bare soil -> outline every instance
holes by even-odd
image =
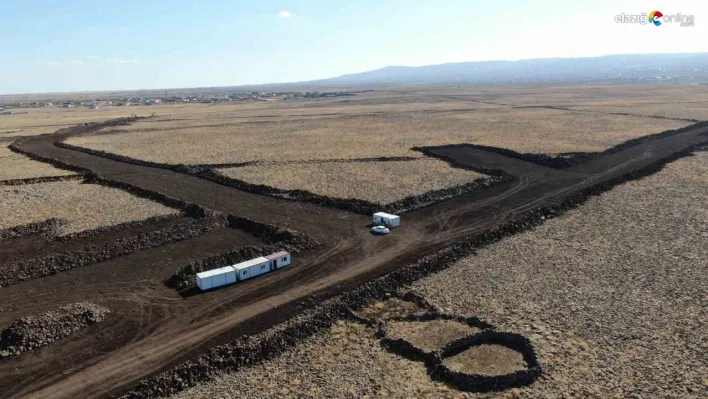
[[[487,344],[473,347],[459,354],[444,360],[445,365],[455,371],[470,374],[478,374],[491,376],[495,376],[513,373],[518,370],[522,370],[526,368],[525,362],[521,353],[500,345],[485,345]]]

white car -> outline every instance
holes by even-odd
[[[389,229],[384,226],[376,226],[371,229],[371,233],[377,235],[384,235],[389,233],[390,231]]]

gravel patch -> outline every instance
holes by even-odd
[[[64,338],[90,325],[103,321],[110,312],[105,307],[86,302],[81,302],[62,307],[55,311],[50,311],[37,316],[28,316],[18,319],[0,332],[0,359],[19,355],[24,352],[35,350]]]
[[[58,234],[64,235],[105,226],[109,226],[131,221],[145,219],[153,216],[175,214],[179,211],[155,202],[134,196],[124,191],[95,184],[85,184],[73,181],[34,184],[21,186],[8,186],[0,187],[0,229],[38,222],[51,218],[64,219],[67,223],[58,228]]]

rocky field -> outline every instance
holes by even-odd
[[[32,184],[19,186],[0,186],[0,230],[53,218],[68,221],[58,228],[58,234],[63,235],[104,226],[109,226],[159,215],[176,214],[177,210],[146,199],[140,198],[121,190],[94,184],[86,184],[73,181]]]
[[[356,198],[382,204],[393,202],[407,197],[471,182],[487,176],[471,171],[452,167],[446,162],[428,158],[407,161],[349,162],[261,165],[222,169],[218,171],[229,177],[255,184],[262,184],[280,189],[292,190],[299,189],[309,191],[315,194],[338,198]]]
[[[383,349],[369,327],[342,321],[324,333],[319,333],[277,359],[233,373],[221,375],[214,381],[180,393],[177,398],[238,397],[449,397],[515,397],[544,398],[585,397],[651,398],[660,397],[703,398],[708,386],[706,335],[708,328],[707,299],[708,217],[708,152],[676,161],[654,176],[625,184],[588,201],[585,205],[526,233],[504,239],[440,273],[416,282],[411,288],[443,311],[466,316],[475,315],[505,331],[520,333],[529,338],[535,347],[545,374],[531,386],[493,394],[463,394],[428,378],[423,364],[406,360]],[[476,352],[448,360],[449,366],[478,370],[489,364],[490,348],[479,347]],[[386,314],[387,310],[376,304],[367,314]],[[421,336],[420,329],[412,328],[404,334]]]
[[[73,173],[69,171],[56,168],[46,163],[39,162],[31,159],[25,156],[11,151],[7,148],[10,142],[0,142],[0,181],[7,180],[60,176],[72,175]]]
[[[107,308],[87,302],[83,302],[64,306],[55,311],[51,311],[35,316],[27,316],[19,319],[0,331],[0,359],[7,357],[17,356],[25,352],[35,350],[51,343],[62,339],[84,328],[96,323],[102,322],[110,312]]]
[[[150,161],[175,164],[234,163],[252,161],[274,161],[409,156],[421,155],[409,149],[416,146],[443,145],[453,143],[472,143],[508,148],[521,152],[546,153],[560,153],[578,151],[601,151],[632,138],[685,126],[686,122],[658,119],[648,123],[647,118],[615,115],[581,113],[550,109],[518,109],[510,107],[480,108],[472,104],[462,109],[437,112],[404,111],[375,114],[355,114],[332,118],[325,108],[319,111],[328,114],[321,118],[290,120],[286,118],[255,123],[226,123],[215,126],[176,129],[168,126],[161,128],[159,123],[139,122],[125,129],[121,129],[122,133],[70,138],[66,143]]]

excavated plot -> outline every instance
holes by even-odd
[[[343,116],[294,121],[280,120],[263,123],[244,123],[221,126],[172,129],[167,125],[160,131],[160,122],[138,122],[124,129],[125,133],[71,138],[66,143],[153,162],[177,164],[234,163],[252,161],[277,161],[406,156],[421,156],[409,148],[416,146],[427,146],[466,142],[508,148],[521,152],[542,153],[560,153],[578,151],[600,151],[630,139],[688,125],[684,122],[628,116],[581,113],[546,109],[515,109],[506,107],[444,112],[393,112],[385,114]]]
[[[73,175],[73,173],[69,171],[56,168],[48,164],[33,160],[21,154],[15,153],[8,149],[9,143],[0,143],[0,181],[6,180],[34,178]]]
[[[476,374],[490,376],[496,376],[513,373],[513,372],[526,369],[526,364],[521,353],[501,345],[491,345],[485,344],[468,349],[459,354],[446,359],[442,362],[452,370],[467,374]]]
[[[43,183],[29,185],[0,187],[0,229],[41,221],[51,218],[65,219],[68,223],[58,228],[59,235],[64,235],[94,228],[119,224],[125,222],[145,219],[153,216],[175,214],[179,211],[154,202],[134,196],[122,190],[110,188],[94,184],[85,184],[74,181]]]
[[[390,203],[403,198],[471,182],[486,175],[462,169],[450,167],[448,163],[433,159],[422,159],[411,161],[372,162],[349,162],[318,164],[259,165],[234,168],[220,169],[219,172],[229,177],[245,181],[252,184],[262,184],[280,189],[292,190],[301,189],[317,194],[337,198],[356,198],[382,204]]]

